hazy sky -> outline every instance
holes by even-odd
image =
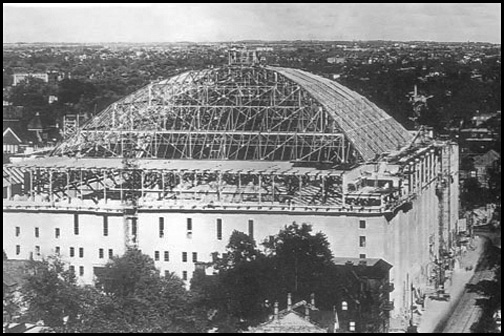
[[[278,40],[314,39],[327,40],[392,40],[471,41],[501,43],[501,4],[463,3],[455,4],[242,4],[42,4],[7,4],[3,3],[3,42],[124,42],[227,41],[249,39]]]

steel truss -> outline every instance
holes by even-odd
[[[52,155],[78,155],[90,157],[122,157],[184,159],[270,160],[339,163],[354,162],[360,159],[336,122],[318,102],[299,85],[276,72],[262,67],[229,67],[188,72],[165,81],[151,84],[107,108],[81,128],[78,134],[58,146]]]
[[[259,171],[227,172],[223,171],[181,170],[108,169],[80,168],[48,168],[32,167],[26,169],[23,187],[23,193],[34,200],[38,198],[47,202],[62,202],[67,201],[75,204],[77,200],[90,200],[97,204],[101,202],[116,201],[126,204],[134,200],[141,205],[143,200],[151,204],[153,200],[174,203],[188,201],[192,204],[203,204],[214,205],[247,203],[257,205],[275,204],[292,206],[297,205],[339,207],[343,205],[342,183],[341,176],[328,173],[300,174],[264,173]]]

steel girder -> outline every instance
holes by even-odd
[[[67,202],[75,203],[75,200],[88,200],[96,202],[119,201],[126,204],[132,200],[139,201],[162,201],[175,204],[186,201],[196,204],[240,204],[244,202],[260,205],[274,204],[303,205],[327,207],[338,207],[343,206],[342,181],[340,176],[321,174],[312,175],[298,174],[266,173],[258,171],[238,172],[231,173],[223,171],[159,170],[146,170],[135,168],[100,169],[88,168],[51,168],[29,167],[25,173],[24,194],[34,199],[38,198],[46,202]]]
[[[318,102],[299,85],[274,71],[260,67],[231,67],[188,72],[164,81],[153,83],[107,108],[84,125],[75,136],[59,145],[52,155],[79,155],[93,157],[134,157],[138,158],[191,159],[270,160],[342,163],[359,161],[359,155],[352,147],[335,121]]]

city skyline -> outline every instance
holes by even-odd
[[[223,42],[245,40],[262,40],[266,41],[287,40],[391,40],[395,41],[482,42],[501,43],[501,4],[162,4],[42,4],[3,4],[3,43],[27,42],[70,43],[137,42]]]

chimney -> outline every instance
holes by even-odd
[[[288,293],[287,300],[287,311],[291,311],[292,309],[292,302],[291,293]]]
[[[312,310],[313,309],[315,309],[315,295],[313,292],[310,296],[311,302],[310,302]]]
[[[274,320],[278,320],[278,316],[279,310],[278,306],[278,302],[277,300],[274,304]]]

